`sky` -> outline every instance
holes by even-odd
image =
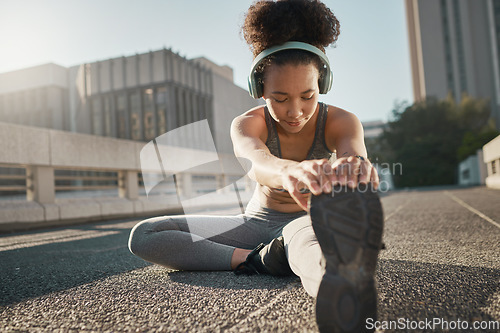
[[[0,0],[0,73],[51,62],[67,67],[84,63],[168,48],[188,58],[203,56],[220,65],[227,65],[233,68],[235,84],[246,89],[248,74],[253,55],[239,33],[245,13],[253,1],[249,0],[66,0]],[[331,91],[326,95],[319,96],[321,101],[340,107],[356,114],[361,121],[388,120],[396,102],[413,102],[408,44],[404,2],[400,0],[324,0],[325,4],[334,12],[341,24],[341,33],[335,46],[326,49],[334,74],[334,83]]]

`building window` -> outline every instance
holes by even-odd
[[[117,134],[118,138],[122,138],[124,139],[128,138],[127,128],[126,123],[127,123],[126,118],[127,120],[126,99],[126,95],[122,94],[120,94],[115,97],[116,114],[117,120],[117,128],[118,132]]]
[[[167,131],[166,116],[168,101],[168,92],[166,87],[159,87],[156,91],[155,101],[156,101],[157,122],[157,126],[158,134],[161,135]]]
[[[153,89],[150,88],[143,90],[142,99],[143,97],[143,103],[144,125],[144,130],[145,140],[147,141],[151,140],[155,138],[155,127],[154,118]]]
[[[459,75],[460,83],[460,93],[467,92],[466,72],[465,59],[465,50],[463,41],[462,24],[460,8],[460,3],[456,1],[452,3],[454,18],[456,38],[456,42],[457,50],[456,48],[457,55]]]
[[[441,10],[442,28],[444,36],[445,58],[447,86],[448,92],[455,96],[454,81],[453,62],[452,55],[453,51],[451,46],[448,15],[448,11],[447,4],[445,0],[441,0],[440,4],[441,6]]]
[[[492,174],[496,174],[497,170],[496,172],[496,160],[493,160],[491,163],[491,168]]]
[[[500,61],[500,2],[498,1],[492,1],[495,18],[494,17],[495,23],[495,31],[497,40],[496,47],[497,47],[498,61]]]
[[[140,113],[141,115],[140,102],[140,93],[136,91],[129,94],[130,115],[131,137],[132,140],[142,140],[141,129],[141,120]]]
[[[181,88],[177,87],[175,89],[175,100],[176,110],[175,110],[177,117],[177,122],[174,127],[176,128],[182,126],[186,124],[185,110],[184,108],[182,95]]]

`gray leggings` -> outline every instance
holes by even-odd
[[[252,249],[261,243],[267,244],[273,239],[283,234],[287,257],[292,271],[300,278],[305,289],[311,296],[315,297],[324,272],[320,264],[322,253],[311,225],[310,217],[305,212],[293,213],[284,213],[261,207],[254,196],[247,207],[245,213],[235,216],[206,216],[200,215],[166,216],[151,218],[138,223],[131,231],[129,242],[129,248],[131,252],[147,261],[177,270],[231,270],[230,263],[234,248]]]

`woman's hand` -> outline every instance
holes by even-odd
[[[289,165],[282,169],[282,179],[283,189],[287,190],[292,198],[294,199],[301,208],[307,211],[307,206],[309,195],[303,192],[308,189],[312,194],[317,195],[324,193],[330,193],[332,190],[332,181],[333,171],[331,165],[327,159],[322,159],[320,160],[307,160]]]
[[[379,177],[376,169],[367,158],[354,156],[338,158],[332,165],[332,171],[333,169],[331,180],[334,185],[346,185],[352,188],[356,188],[358,184],[363,184],[372,183],[375,189],[377,189],[379,184]]]
[[[379,184],[379,180],[377,172],[369,160],[354,156],[338,158],[332,166],[327,159],[317,160],[308,160],[290,165],[286,166],[282,171],[282,180],[283,188],[288,191],[290,195],[302,209],[308,211],[308,195],[304,194],[304,189],[308,189],[312,194],[317,195],[324,193],[331,193],[333,185],[346,185],[354,189],[360,183],[365,184],[372,183],[376,190]]]

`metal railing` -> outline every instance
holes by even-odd
[[[0,196],[3,193],[12,193],[25,192],[29,189],[27,185],[27,181],[26,168],[23,166],[17,166],[2,164],[0,164]],[[22,170],[22,173],[18,172]],[[9,173],[5,173],[9,171]]]

